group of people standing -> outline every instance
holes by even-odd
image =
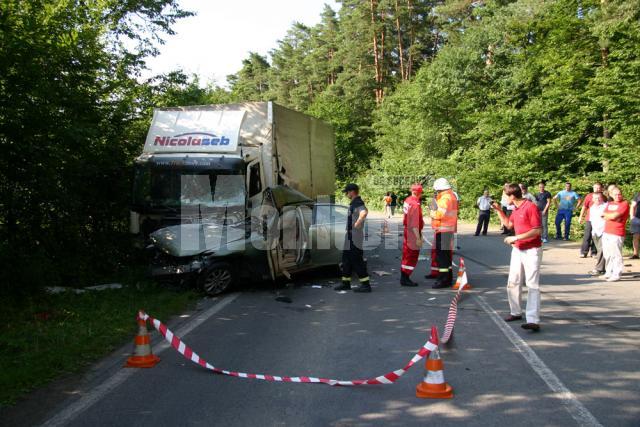
[[[434,242],[432,246],[432,256],[438,272],[433,277],[437,280],[432,287],[436,289],[453,286],[453,272],[452,268],[455,234],[457,230],[458,198],[445,178],[439,178],[434,183],[435,194],[430,206],[429,213],[434,234]],[[342,281],[334,289],[340,291],[352,290],[356,292],[371,292],[370,280],[368,275],[363,251],[364,239],[364,225],[368,212],[364,202],[359,194],[359,186],[353,182],[346,185],[343,191],[350,200],[344,245],[342,255]],[[410,277],[417,264],[420,250],[424,243],[422,234],[424,223],[421,199],[423,188],[421,184],[416,183],[411,186],[411,194],[403,202],[403,217],[404,233],[400,285],[413,287],[418,286]],[[396,195],[388,192],[384,199],[386,215],[388,206],[390,217],[394,214],[392,209],[398,198],[391,198]],[[356,288],[351,288],[351,275],[355,272],[361,283]]]
[[[585,256],[589,248],[597,258],[595,268],[589,273],[602,276],[609,282],[619,281],[623,269],[622,250],[628,218],[632,216],[631,231],[633,235],[634,258],[638,259],[638,244],[640,240],[640,193],[635,195],[630,205],[624,198],[620,189],[611,184],[605,193],[600,183],[594,183],[592,192],[582,200],[567,181],[564,189],[554,196],[546,190],[545,182],[539,182],[537,194],[530,194],[525,184],[505,183],[500,203],[494,202],[487,189],[475,202],[480,211],[475,235],[486,235],[492,209],[499,216],[505,237],[504,242],[512,247],[507,289],[510,313],[504,320],[510,322],[522,320],[521,298],[523,285],[527,286],[526,322],[521,327],[533,331],[540,331],[540,269],[542,257],[542,245],[548,241],[548,216],[552,201],[558,209],[556,217],[556,238],[568,240],[572,218],[575,210],[581,207],[579,221],[585,223],[585,234],[580,256]],[[427,278],[435,277],[434,289],[453,286],[453,251],[458,218],[459,198],[445,178],[439,178],[433,183],[435,194],[428,207],[435,239],[432,244],[432,272],[435,267],[436,274],[427,274]],[[344,190],[350,203],[342,265],[343,273],[342,282],[335,290],[351,290],[351,274],[354,270],[361,282],[354,292],[372,292],[363,256],[364,224],[368,211],[359,195],[357,184],[348,184]],[[419,254],[424,242],[423,233],[424,223],[421,199],[423,191],[422,185],[417,183],[411,186],[411,194],[403,202],[403,241],[400,286],[419,286],[411,278],[418,262]],[[385,206],[391,207],[391,193],[386,193]],[[560,232],[564,222],[564,238]]]
[[[631,216],[631,232],[633,236],[633,259],[638,259],[638,242],[640,238],[640,211],[637,206],[640,199],[640,193],[634,196],[631,205],[624,198],[620,188],[613,184],[609,185],[605,193],[601,183],[596,182],[593,186],[593,192],[586,196],[579,216],[579,222],[585,224],[580,256],[587,257],[589,253],[596,258],[595,268],[588,273],[594,276],[600,276],[609,282],[619,281],[623,270],[622,248],[626,234],[626,224]]]
[[[459,198],[445,178],[437,178],[432,186],[435,194],[429,205],[429,214],[434,235],[431,255],[434,274],[426,274],[426,278],[436,280],[431,288],[437,289],[451,287],[453,283],[453,273],[452,266],[455,235],[457,228]],[[419,286],[410,278],[418,262],[420,250],[423,245],[423,230],[424,224],[421,200],[423,189],[421,184],[416,183],[411,186],[411,195],[404,200],[403,207],[403,242],[400,285],[412,287]]]

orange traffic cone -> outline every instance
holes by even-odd
[[[135,349],[134,350],[134,354],[128,358],[125,367],[145,368],[151,368],[161,360],[158,357],[152,354],[150,342],[150,337],[147,330],[146,321],[140,315],[137,320],[139,330],[137,335],[134,340]]]
[[[444,381],[444,366],[439,353],[437,329],[433,325],[431,335],[432,341],[437,347],[430,353],[426,363],[426,375],[422,382],[417,385],[416,392],[416,397],[420,398],[449,399],[453,397],[453,390],[451,386]]]
[[[466,270],[463,258],[461,256],[456,282],[452,288],[456,290],[461,288],[464,290],[468,290],[473,288],[468,281]]]

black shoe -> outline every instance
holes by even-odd
[[[633,255],[629,258],[632,259],[640,259],[640,257],[637,255]]]
[[[511,314],[503,319],[506,322],[511,322],[515,321],[522,320],[522,315],[513,315]]]
[[[488,234],[486,233],[482,233],[483,236],[486,236]]]
[[[433,290],[434,289],[440,289],[452,287],[452,284],[449,282],[450,283],[439,281],[432,285]]]
[[[342,282],[342,284],[338,285],[333,288],[336,291],[344,291],[351,290],[351,286],[350,282]]]
[[[586,258],[587,256],[587,254],[582,253],[581,255],[580,253],[580,258]]]
[[[400,284],[402,286],[413,287],[417,287],[418,285],[417,283],[413,282],[407,274],[403,273],[401,273],[401,277]]]
[[[474,234],[474,236],[479,236],[479,234]]]
[[[367,293],[372,292],[372,289],[370,285],[368,284],[362,284],[352,290],[354,291],[352,292],[361,293]]]
[[[532,323],[524,323],[526,324],[522,324],[521,327],[526,330],[530,330],[534,332],[538,332],[540,330],[540,326],[538,324]]]

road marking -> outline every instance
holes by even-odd
[[[88,409],[103,398],[140,370],[130,368],[120,370],[114,375],[104,382],[93,389],[78,400],[71,404],[41,425],[47,427],[60,426],[68,424],[79,415]],[[185,324],[176,331],[177,335],[183,337],[199,326],[212,316],[220,311],[237,298],[241,294],[235,293],[224,297],[218,302],[207,310],[194,316],[192,320]],[[163,339],[161,343],[155,346],[155,355],[159,354],[171,346]]]
[[[565,407],[569,413],[580,426],[585,426],[602,427],[602,425],[565,385],[561,381],[520,336],[500,318],[498,314],[485,300],[481,295],[475,295],[479,304],[520,353],[530,366],[555,394]]]

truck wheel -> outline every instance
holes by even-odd
[[[200,275],[199,282],[200,286],[206,294],[213,296],[218,295],[232,288],[234,276],[230,265],[225,263],[218,263],[209,267]]]

